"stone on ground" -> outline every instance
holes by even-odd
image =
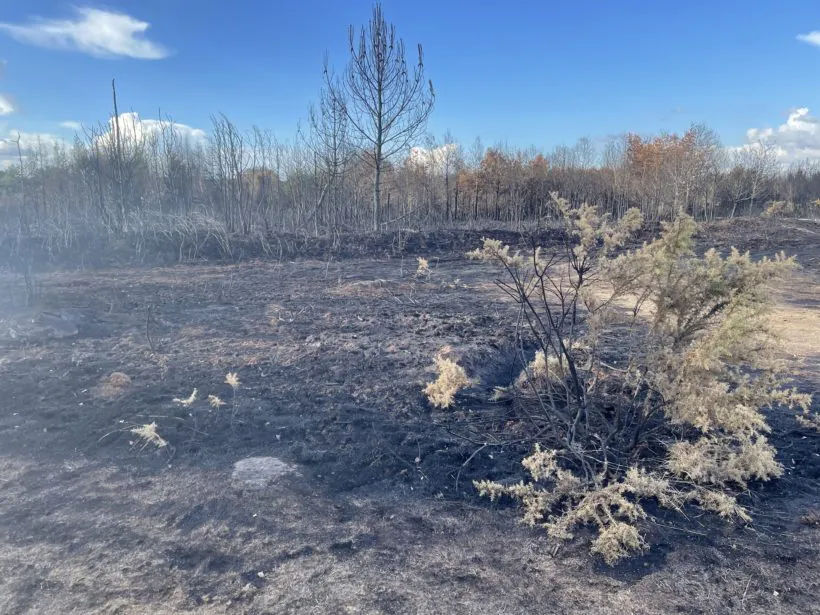
[[[262,489],[268,486],[279,478],[288,474],[297,473],[295,466],[286,463],[274,457],[250,457],[237,461],[234,465],[232,480],[237,486],[249,489]]]

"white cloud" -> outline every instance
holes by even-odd
[[[421,147],[415,147],[411,148],[408,160],[408,164],[424,167],[429,167],[434,172],[442,174],[449,157],[450,164],[453,164],[458,147],[456,143],[449,143],[432,149]]]
[[[14,112],[15,108],[10,99],[2,94],[0,94],[0,116],[8,115]]]
[[[126,14],[87,7],[75,8],[76,15],[74,19],[47,19],[37,18],[26,24],[14,24],[0,22],[0,31],[5,32],[15,40],[41,47],[79,51],[95,57],[112,57],[121,56],[140,59],[159,59],[169,56],[169,51],[161,45],[142,38],[151,25]]]
[[[63,139],[55,135],[48,133],[31,133],[15,130],[10,130],[5,137],[0,138],[0,153],[7,153],[7,149],[13,149],[16,156],[17,154],[17,146],[16,141],[19,139],[21,151],[31,153],[36,151],[38,147],[42,147],[48,150],[59,144],[64,143]]]
[[[56,145],[66,145],[65,141],[55,135],[47,133],[29,133],[16,130],[8,130],[5,136],[0,137],[0,169],[8,167],[18,163],[20,154],[25,160],[39,150],[49,155]],[[18,155],[18,138],[20,151]]]
[[[205,131],[183,124],[169,121],[149,119],[141,119],[136,112],[121,113],[116,123],[113,117],[108,121],[107,130],[96,137],[97,142],[104,145],[113,142],[114,127],[118,125],[124,149],[144,143],[154,137],[158,137],[165,131],[172,131],[180,142],[188,141],[193,144],[204,143],[207,138]],[[12,129],[4,131],[0,125],[0,170],[18,163],[17,138],[20,142],[20,152],[25,160],[39,151],[50,155],[56,145],[70,146],[68,142],[60,136],[48,133],[31,133]],[[62,127],[77,131],[82,130],[80,122],[66,121],[59,124]]]
[[[798,41],[804,42],[808,44],[820,47],[820,31],[813,31],[806,34],[801,34],[796,37]]]
[[[120,138],[127,144],[139,143],[154,136],[159,136],[163,130],[172,130],[176,137],[183,141],[188,140],[192,142],[203,142],[207,136],[204,130],[199,129],[183,124],[169,121],[140,118],[137,112],[121,113],[116,120],[113,116],[108,120],[108,131],[99,136],[98,140],[102,143],[110,142],[113,137],[115,127],[119,128]]]
[[[786,122],[775,128],[770,127],[749,129],[746,133],[746,143],[736,148],[729,149],[739,150],[753,148],[765,145],[772,148],[780,162],[785,164],[802,161],[806,159],[820,161],[820,118],[813,116],[808,108],[804,107],[793,110],[790,114]]]

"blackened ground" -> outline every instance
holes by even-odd
[[[448,343],[482,384],[461,396],[456,411],[481,413],[487,392],[510,375],[511,307],[493,285],[493,270],[441,249],[428,278],[415,279],[415,258],[388,257],[389,250],[366,259],[274,260],[40,274],[37,313],[20,307],[19,281],[7,275],[0,360],[0,613],[819,613],[820,556],[820,440],[782,411],[771,416],[786,475],[747,494],[757,511],[752,526],[738,527],[692,512],[688,519],[660,510],[647,529],[652,548],[648,555],[609,569],[589,557],[582,540],[556,551],[543,533],[519,525],[517,510],[477,498],[470,481],[479,478],[513,478],[520,474],[520,451],[479,448],[447,433],[445,415],[429,410],[420,391],[433,376],[432,355]],[[817,322],[817,239],[805,232],[797,251],[808,265],[780,299],[783,330],[797,331],[790,349],[801,388],[818,389]],[[230,478],[234,462],[250,456],[274,456],[299,470],[258,491],[239,488]],[[43,310],[76,323],[77,334],[61,337],[30,323]],[[130,428],[153,422],[169,447],[142,446]],[[127,374],[131,383],[117,388],[106,383],[113,371]],[[189,407],[173,402],[197,388],[200,399]],[[242,383],[235,393],[225,381],[226,372],[237,372]],[[205,397],[217,394],[226,405],[211,409]]]

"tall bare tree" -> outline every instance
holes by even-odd
[[[449,221],[455,218],[457,211],[458,188],[457,184],[458,172],[463,166],[463,158],[461,147],[456,141],[451,132],[448,129],[443,138],[441,171],[444,177],[445,203],[445,221]],[[451,217],[451,191],[450,187],[452,178],[456,181],[455,195],[455,202],[453,208],[453,214]]]
[[[381,6],[378,2],[367,26],[361,28],[358,38],[352,25],[349,30],[350,61],[341,83],[346,97],[330,77],[326,79],[327,88],[341,101],[353,133],[361,142],[362,146],[369,154],[368,159],[373,168],[373,230],[379,230],[381,203],[381,177],[385,162],[398,153],[403,151],[425,131],[427,119],[432,111],[435,99],[432,82],[425,79],[422,46],[418,44],[418,60],[412,71],[408,70],[403,40],[396,37],[395,25],[386,23]]]

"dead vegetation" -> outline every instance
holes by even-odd
[[[449,347],[445,347],[435,356],[434,361],[438,375],[437,379],[427,384],[424,390],[429,402],[434,406],[440,408],[448,408],[453,404],[455,396],[460,390],[473,384],[472,380],[468,378],[464,369],[456,361],[452,354],[453,350]]]
[[[571,208],[568,202],[553,196],[556,208],[565,221],[567,240],[562,248],[549,252],[538,246],[527,256],[489,238],[469,257],[497,264],[506,274],[497,284],[518,306],[519,340],[529,339],[538,350],[512,385],[514,406],[507,421],[517,425],[510,439],[533,441],[536,450],[523,461],[531,480],[514,485],[476,480],[478,492],[493,499],[508,495],[523,504],[525,522],[545,528],[552,538],[567,540],[583,525],[598,528],[591,549],[610,564],[647,546],[637,527],[648,516],[643,503],[648,500],[677,511],[693,505],[732,521],[751,522],[751,513],[737,502],[736,495],[752,483],[780,477],[784,470],[766,436],[772,431],[762,410],[784,407],[797,411],[801,425],[817,426],[810,396],[787,387],[786,366],[775,352],[776,346],[767,319],[771,304],[769,285],[797,266],[794,260],[781,255],[756,261],[734,249],[724,258],[715,248],[698,257],[692,248],[696,224],[685,215],[664,226],[660,237],[634,250],[616,252],[641,225],[641,215],[633,209],[615,224],[589,206]],[[505,389],[496,389],[494,400],[502,401]]]
[[[420,278],[424,277],[428,277],[431,273],[428,260],[422,257],[418,257],[417,260],[418,265],[415,276]]]
[[[194,388],[190,395],[185,398],[181,398],[177,397],[173,398],[173,402],[179,404],[184,407],[189,407],[197,401],[198,395],[198,389]]]
[[[515,339],[517,308],[492,281],[495,268],[463,260],[461,243],[448,252],[420,251],[434,266],[434,284],[414,278],[416,260],[376,257],[106,270],[69,271],[43,274],[43,298],[50,309],[75,308],[86,314],[74,338],[4,339],[0,363],[7,406],[0,418],[2,539],[0,611],[12,613],[347,612],[503,613],[578,612],[812,612],[818,571],[817,526],[811,521],[818,497],[817,434],[799,428],[791,415],[778,410],[765,413],[783,475],[761,486],[753,481],[736,501],[753,516],[753,523],[725,524],[685,503],[685,517],[658,507],[650,494],[641,504],[648,518],[613,528],[597,545],[602,554],[636,546],[649,550],[610,569],[588,556],[587,539],[597,538],[584,520],[572,530],[581,540],[556,545],[545,532],[513,523],[519,512],[478,497],[471,481],[486,479],[509,486],[550,464],[546,456],[521,465],[535,450],[525,411],[534,409],[548,382],[562,377],[551,352],[542,359],[529,339]],[[449,408],[431,408],[421,391],[439,376],[431,360],[446,344],[453,350],[446,354],[472,382],[457,392]],[[271,455],[296,470],[259,489],[247,491],[230,478],[237,460]],[[812,309],[809,266],[784,291],[774,317],[798,318],[792,308]],[[801,320],[799,348],[786,342],[803,360],[801,390],[816,388],[810,326]],[[660,486],[637,472],[611,488],[606,496],[630,502]],[[114,399],[98,397],[94,388],[115,371],[128,375],[132,384]],[[585,367],[591,348],[580,340],[568,349]],[[130,431],[152,426],[164,448]],[[145,335],[146,305],[152,305],[152,349]],[[626,370],[616,352],[602,362]],[[627,338],[615,328],[605,347]],[[495,402],[488,399],[497,387],[506,388]],[[520,375],[528,367],[536,387]],[[543,241],[547,254],[561,245]],[[235,396],[227,374],[239,380]],[[336,291],[358,282],[353,293]]]
[[[130,429],[130,433],[135,434],[142,443],[144,447],[152,444],[158,448],[165,448],[169,443],[158,434],[156,421],[151,423],[138,426]]]
[[[107,377],[103,379],[95,390],[96,394],[105,399],[114,399],[126,393],[132,384],[129,376],[122,372],[113,372]]]

